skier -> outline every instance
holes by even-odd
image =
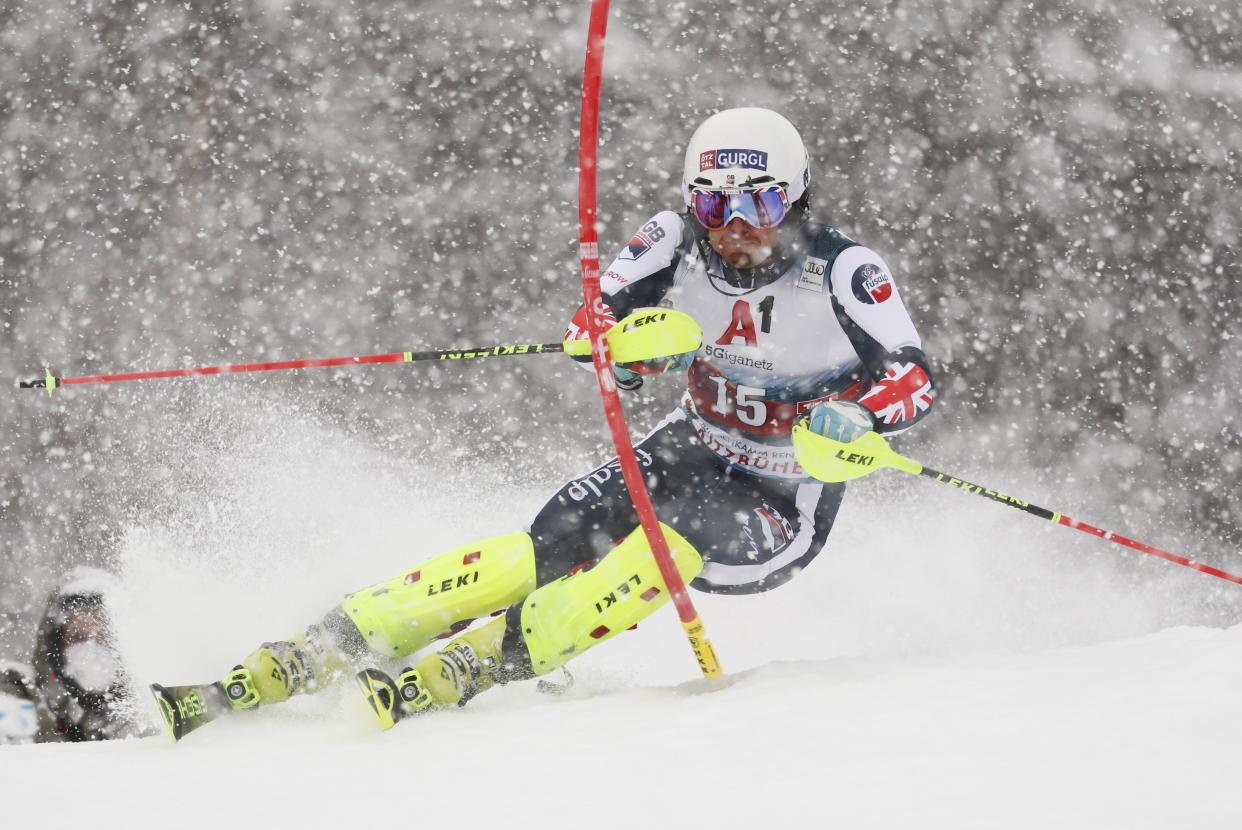
[[[35,682],[39,698],[39,722],[38,741],[90,741],[139,736],[147,732],[131,712],[132,690],[114,641],[107,608],[107,597],[115,587],[112,575],[97,568],[82,566],[71,571],[60,588],[52,592],[38,629],[34,659]]]
[[[614,368],[619,388],[636,389],[646,376],[688,370],[684,400],[635,449],[680,575],[693,589],[740,595],[773,589],[791,579],[821,553],[845,487],[812,480],[798,463],[789,434],[799,418],[814,432],[847,442],[871,430],[887,434],[906,429],[927,414],[933,401],[931,371],[888,266],[877,253],[811,218],[809,156],[795,126],[766,108],[722,111],[706,120],[689,140],[681,183],[685,212],[661,211],[642,224],[600,280],[612,321],[644,307],[665,306],[689,313],[706,333],[698,351]],[[652,613],[669,596],[636,519],[615,458],[563,486],[538,512],[528,530],[483,540],[431,557],[390,580],[349,595],[321,620],[289,640],[262,644],[222,682],[236,710],[315,690],[351,668],[412,655],[437,639],[458,634],[452,641],[401,671],[395,684],[375,672],[359,676],[374,682],[372,703],[386,726],[404,714],[462,703],[494,684],[545,674]],[[569,326],[569,338],[587,337],[584,308]]]

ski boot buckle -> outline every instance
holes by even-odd
[[[234,670],[222,683],[227,698],[232,708],[238,710],[251,708],[258,705],[260,698],[253,682],[250,670],[239,664]]]

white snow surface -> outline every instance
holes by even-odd
[[[1232,586],[928,482],[886,470],[852,486],[826,552],[793,583],[762,596],[693,596],[728,675],[715,687],[702,679],[671,607],[570,664],[576,683],[562,696],[541,693],[528,681],[489,691],[468,706],[409,721],[383,734],[351,684],[208,725],[175,746],[165,735],[110,743],[32,745],[0,748],[0,780],[11,826],[119,828],[338,827],[354,824],[413,827],[713,827],[974,828],[1234,828],[1242,826],[1237,774],[1242,722],[1236,715],[1242,686],[1242,626],[1203,622],[1193,608]],[[171,493],[154,523],[130,530],[115,617],[127,659],[138,682],[187,683],[218,677],[261,640],[290,636],[352,590],[379,581],[446,547],[522,527],[560,478],[425,468],[379,454],[360,441],[306,427],[202,463],[197,493]],[[157,709],[143,696],[143,714],[155,724]]]

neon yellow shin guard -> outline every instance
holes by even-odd
[[[574,573],[541,587],[526,598],[521,611],[521,630],[534,674],[545,674],[563,665],[575,656],[633,626],[667,602],[670,596],[642,529],[638,528],[592,568]],[[690,543],[666,525],[661,524],[679,573],[687,584],[702,570],[702,558]]]
[[[538,588],[501,618],[456,637],[448,646],[423,658],[413,669],[408,669],[401,677],[418,688],[412,700],[417,711],[463,703],[495,684],[548,673],[592,646],[632,627],[667,602],[670,596],[642,531],[638,529],[594,566]],[[691,581],[702,569],[702,559],[695,549],[672,529],[662,525],[677,568],[684,581]]]
[[[380,655],[398,657],[413,653],[458,626],[507,608],[525,598],[535,587],[535,566],[533,542],[527,533],[521,532],[491,538],[442,553],[420,563],[412,569],[387,581],[347,596],[340,606],[373,651]]]

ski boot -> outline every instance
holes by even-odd
[[[230,704],[236,709],[250,708],[259,704],[280,702],[303,690],[314,678],[314,670],[304,650],[291,641],[268,642],[246,657],[223,682]]]
[[[283,701],[298,693],[315,691],[318,686],[332,681],[350,665],[341,648],[323,626],[312,625],[304,634],[287,641],[265,643],[249,655],[222,680],[206,684],[178,686],[149,685],[173,740],[179,740],[190,732],[228,713],[253,709],[259,705]]]
[[[383,728],[388,729],[405,717],[432,709],[464,704],[474,696],[496,684],[512,679],[500,667],[500,654],[505,631],[505,619],[501,618],[456,639],[443,649],[424,658],[414,667],[404,667],[396,680],[379,669],[370,668],[357,672],[356,681]]]
[[[336,679],[349,665],[349,660],[321,626],[311,625],[304,634],[287,641],[268,642],[246,657],[222,683],[234,708],[241,709],[253,707],[259,703],[270,704],[284,701],[296,694],[312,692]]]

